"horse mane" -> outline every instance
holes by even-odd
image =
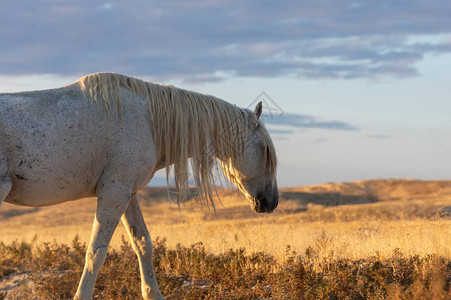
[[[216,191],[215,178],[218,170],[216,158],[220,159],[224,175],[241,189],[239,179],[239,175],[233,167],[241,165],[244,160],[243,156],[250,129],[255,127],[251,113],[216,97],[182,89],[169,85],[158,84],[123,75],[112,73],[95,73],[83,77],[78,81],[81,88],[87,98],[96,103],[97,106],[102,105],[109,118],[112,112],[122,117],[121,88],[125,88],[143,97],[147,100],[153,137],[157,155],[165,158],[165,166],[168,185],[171,168],[173,166],[174,180],[178,201],[188,194],[190,173],[198,188],[202,190],[200,194],[202,199],[208,199],[214,205],[212,192]],[[264,135],[264,142],[268,150],[266,160],[270,167],[272,178],[275,178],[277,160],[273,144],[264,126],[257,126],[258,130]]]

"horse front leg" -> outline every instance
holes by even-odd
[[[160,300],[164,298],[159,290],[156,278],[152,258],[152,242],[149,233],[145,224],[139,204],[137,194],[133,194],[130,200],[129,206],[122,217],[122,221],[129,234],[132,246],[138,258],[140,269],[142,293],[143,298],[147,300],[150,299],[156,299]]]
[[[82,276],[76,293],[74,299],[92,299],[93,290],[96,278],[101,267],[104,263],[106,257],[109,244],[112,236],[122,215],[126,209],[129,201],[131,192],[129,188],[124,185],[115,184],[105,184],[97,190],[98,197],[96,214],[95,216],[90,239],[86,254],[86,259]]]

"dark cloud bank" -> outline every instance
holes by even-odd
[[[216,81],[224,79],[227,75],[262,77],[292,76],[303,78],[370,78],[384,76],[404,77],[417,75],[416,63],[429,53],[451,53],[451,42],[412,42],[412,37],[451,34],[451,4],[446,1],[308,1],[159,1],[46,1],[4,0],[0,12],[0,75],[40,74],[47,73],[70,75],[102,71],[111,71],[143,76],[162,81],[170,79],[189,81]],[[328,124],[333,127],[341,124]]]

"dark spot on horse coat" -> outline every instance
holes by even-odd
[[[15,177],[20,180],[25,180],[27,179],[22,176],[18,174],[16,174]]]

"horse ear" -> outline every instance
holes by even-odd
[[[253,116],[255,124],[256,126],[258,123],[258,121],[262,113],[262,101],[261,101],[259,102],[258,102],[255,109],[253,113]]]

